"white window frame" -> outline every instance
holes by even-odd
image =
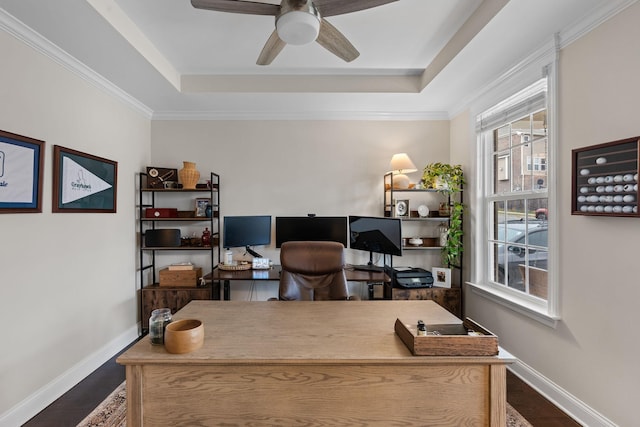
[[[549,233],[548,248],[549,252],[548,267],[548,297],[545,301],[527,294],[490,281],[490,257],[486,250],[490,228],[487,197],[493,177],[492,167],[485,149],[486,145],[482,133],[478,131],[476,151],[476,176],[478,184],[476,197],[474,201],[474,210],[477,214],[478,229],[474,237],[474,245],[476,249],[472,255],[472,272],[470,285],[473,292],[551,327],[555,327],[560,318],[559,307],[557,237],[557,215],[550,214],[548,219]],[[543,71],[542,76],[547,77],[547,89],[548,149],[546,162],[548,205],[550,212],[556,212],[555,169],[555,162],[557,147],[556,135],[558,134],[556,112],[557,55],[555,60],[542,66]],[[495,92],[501,97],[489,104],[485,101],[484,109],[476,108],[475,112],[478,116],[492,105],[499,107],[500,101],[509,99],[513,95],[530,86],[541,78],[539,67],[537,73],[527,72],[522,73],[523,79],[518,82],[511,81],[508,88],[495,87]]]

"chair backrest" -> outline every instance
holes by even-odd
[[[292,241],[281,244],[280,261],[282,268],[279,287],[279,300],[313,301],[320,300],[349,300],[348,287],[344,269],[344,248],[342,243],[318,241]]]

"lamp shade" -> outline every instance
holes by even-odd
[[[416,172],[417,168],[409,157],[406,153],[397,153],[399,154],[394,154],[390,162],[391,172],[400,174]]]
[[[410,179],[404,174],[418,171],[414,164],[406,153],[398,153],[393,155],[390,164],[392,175],[393,187],[399,189],[407,189],[410,184]]]

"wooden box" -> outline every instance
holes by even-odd
[[[427,335],[419,336],[416,322],[404,322],[397,318],[395,325],[395,331],[412,353],[417,356],[493,356],[498,354],[498,337],[467,317],[462,324],[454,325],[426,325]],[[471,334],[465,332],[471,330]],[[443,331],[434,333],[433,331]]]
[[[167,268],[161,269],[159,273],[159,286],[176,287],[194,287],[198,285],[199,278],[202,277],[202,268],[198,267],[191,270],[170,270]]]
[[[145,218],[176,218],[178,215],[178,210],[175,208],[145,208]]]

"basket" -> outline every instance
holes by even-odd
[[[234,265],[231,265],[220,263],[219,262],[218,267],[219,269],[229,271],[235,271],[248,270],[252,268],[252,264],[250,263],[242,263]]]

